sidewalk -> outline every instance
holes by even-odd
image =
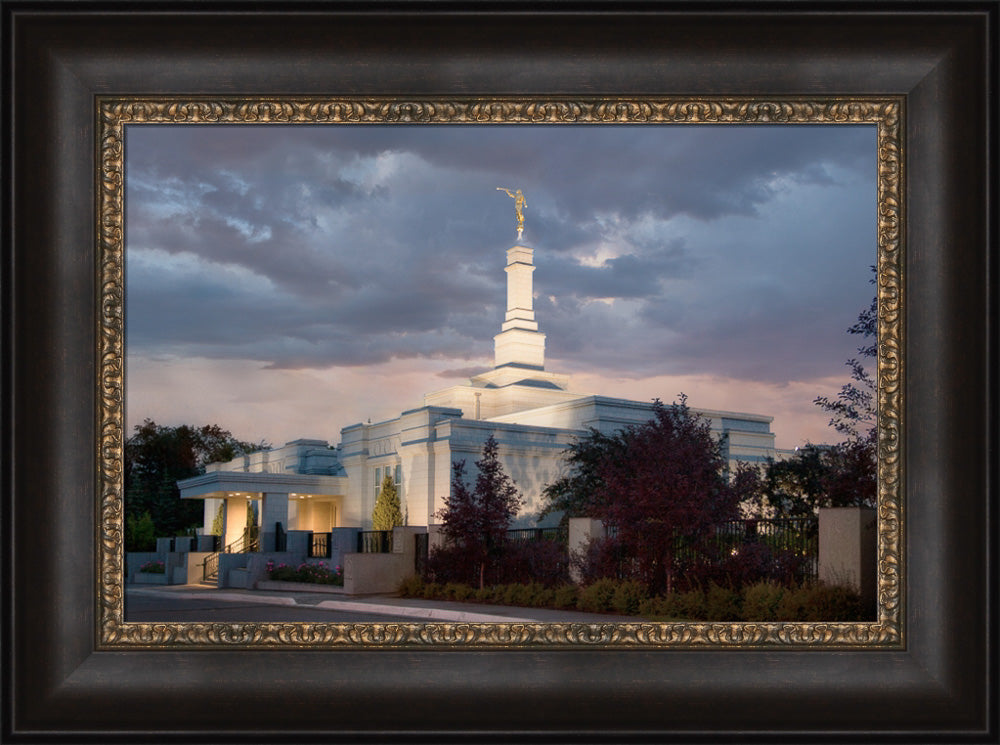
[[[415,621],[439,621],[477,623],[592,623],[639,622],[643,620],[639,617],[534,608],[406,598],[389,595],[351,596],[310,592],[296,592],[214,588],[203,585],[128,585],[125,590],[129,593],[156,595],[173,595],[180,598],[229,601],[273,605],[292,605],[409,617]]]

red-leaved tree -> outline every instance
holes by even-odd
[[[679,402],[669,407],[656,400],[651,421],[624,429],[620,435],[623,445],[602,461],[599,468],[601,485],[605,493],[599,502],[604,523],[617,532],[617,540],[623,555],[631,563],[632,575],[644,583],[654,592],[669,591],[672,586],[676,553],[686,548],[697,549],[716,524],[736,517],[740,496],[724,476],[726,463],[718,443],[711,433],[709,422],[688,410],[685,396]]]
[[[475,462],[478,472],[474,488],[470,489],[466,481],[464,461],[454,463],[450,494],[445,500],[445,507],[435,515],[442,520],[442,531],[450,547],[450,553],[478,569],[479,586],[484,587],[487,565],[498,558],[503,549],[507,531],[523,502],[521,494],[504,470],[499,460],[497,443],[492,433],[484,445],[481,459]]]

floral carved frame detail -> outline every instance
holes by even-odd
[[[738,98],[734,97],[568,98],[455,97],[417,100],[380,97],[337,98],[101,97],[96,100],[98,181],[96,234],[99,307],[97,336],[99,449],[96,454],[97,492],[97,645],[105,649],[214,647],[369,649],[432,648],[818,648],[897,649],[903,647],[904,567],[902,563],[904,532],[902,433],[904,195],[903,97]],[[534,124],[753,125],[868,124],[877,127],[877,237],[878,549],[877,616],[874,622],[838,623],[699,622],[695,623],[366,623],[137,623],[124,621],[124,511],[123,466],[124,426],[124,129],[131,124],[271,124],[359,126],[385,124]]]

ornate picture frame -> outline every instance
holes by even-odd
[[[72,8],[40,2],[5,3],[3,13],[5,145],[4,317],[4,440],[11,467],[4,469],[4,739],[21,742],[46,740],[291,742],[456,740],[587,741],[833,739],[863,742],[996,739],[994,586],[996,439],[996,261],[988,239],[995,224],[996,167],[989,157],[994,117],[997,6],[922,3],[897,10],[857,10],[819,3],[784,5],[780,14],[745,6],[562,5],[534,11],[518,6],[426,4],[419,9],[377,4],[130,9],[84,4]],[[121,286],[115,261],[115,169],[105,116],[117,103],[174,101],[191,102],[181,116],[213,115],[212,101],[271,101],[250,116],[296,114],[278,103],[323,98],[332,101],[749,101],[780,117],[785,102],[815,103],[883,101],[899,109],[898,201],[880,215],[880,307],[903,311],[881,336],[880,373],[899,387],[881,387],[887,424],[880,443],[880,553],[882,565],[879,622],[865,628],[759,629],[749,645],[731,636],[738,626],[673,629],[571,629],[569,642],[546,640],[547,629],[402,628],[388,645],[374,637],[386,629],[308,631],[301,625],[265,629],[253,624],[196,627],[190,636],[172,624],[126,626],[120,615],[120,403]],[[396,115],[426,115],[426,106],[397,108]],[[681,116],[711,114],[713,106],[700,104]]]
[[[342,647],[525,647],[580,646],[584,647],[827,646],[890,648],[905,644],[901,618],[904,575],[900,558],[903,530],[901,494],[902,330],[902,217],[905,147],[902,141],[903,102],[902,98],[752,99],[714,97],[692,98],[450,98],[434,99],[365,98],[317,99],[97,99],[101,188],[99,199],[101,315],[101,391],[99,471],[102,475],[100,513],[103,517],[98,593],[102,599],[101,645],[108,648],[195,644]],[[770,124],[867,124],[876,126],[876,176],[879,424],[878,565],[877,620],[870,622],[531,623],[313,623],[132,623],[124,619],[122,555],[123,517],[123,408],[125,129],[130,124],[271,124],[370,126],[385,124],[549,124],[554,126],[636,124],[655,126],[684,124],[766,126]]]

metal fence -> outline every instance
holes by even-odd
[[[557,527],[550,527],[548,528],[533,528],[513,529],[506,531],[507,539],[513,541],[538,540],[554,540],[564,543],[568,543],[568,529]]]
[[[331,558],[331,532],[321,533],[317,533],[313,532],[309,543],[308,558]]]
[[[818,579],[818,517],[814,517],[732,520],[717,524],[707,535],[693,539],[677,534],[674,543],[674,560],[687,565],[702,563],[718,563],[736,555],[749,546],[765,547],[773,559],[794,566],[794,575],[798,581]],[[607,526],[606,535],[613,540],[618,536],[617,526]],[[626,572],[624,554],[621,559],[621,572]]]
[[[414,570],[417,575],[421,576],[425,575],[429,551],[429,533],[418,533],[414,535],[415,543],[415,563]]]
[[[797,561],[799,579],[818,579],[818,540],[819,530],[817,517],[802,517],[798,518],[754,519],[728,521],[715,527],[715,542],[721,553],[733,555],[745,546],[756,544],[766,547],[775,556],[794,557]]]
[[[389,530],[387,531],[362,531],[358,533],[357,544],[357,553],[392,553],[393,531]]]
[[[818,517],[802,517],[800,518],[754,519],[736,520],[723,523],[716,527],[716,535],[721,542],[736,545],[748,543],[762,543],[776,550],[794,551],[800,553],[815,553],[818,543]]]

